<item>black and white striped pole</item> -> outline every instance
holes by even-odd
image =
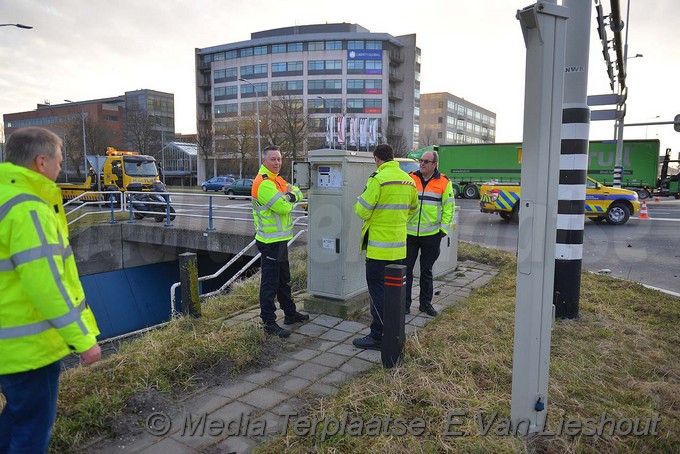
[[[584,216],[588,162],[590,111],[587,102],[587,87],[590,34],[591,0],[564,0],[563,5],[569,8],[569,18],[567,22],[561,147],[560,154],[560,170],[558,196],[554,283],[554,294],[555,314],[557,318],[577,318],[579,311],[579,307],[584,229]]]

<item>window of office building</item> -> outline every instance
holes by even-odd
[[[252,56],[253,54],[253,47],[249,48],[240,49],[240,57],[245,57]]]
[[[463,105],[457,104],[456,107],[456,113],[460,116],[464,116],[465,114],[465,108]]]
[[[303,50],[303,43],[301,42],[298,42],[294,43],[288,43],[287,46],[287,52],[302,52]]]
[[[272,63],[272,76],[274,77],[296,75],[303,75],[303,61],[295,61],[293,62],[284,62]]]
[[[364,111],[367,113],[381,113],[382,111],[382,100],[380,99],[365,99],[364,102]]]
[[[253,51],[254,55],[265,55],[269,52],[267,52],[267,47],[266,45],[264,46],[260,46],[254,47]]]
[[[303,80],[297,80],[295,81],[282,81],[272,82],[272,94],[303,94]]]
[[[481,113],[479,111],[475,111],[474,116],[475,114],[475,120],[479,122],[481,121]]]
[[[325,80],[308,80],[308,94],[342,94],[342,79],[327,79]]]
[[[260,97],[267,96],[268,92],[268,84],[265,82],[261,83],[256,83],[252,85],[250,84],[241,84],[241,98],[247,97],[251,97],[255,96],[256,92]]]
[[[380,41],[367,40],[365,44],[365,49],[383,50],[382,49],[382,42]]]
[[[218,70],[214,71],[214,79],[215,83],[230,81],[236,79],[238,74],[238,70],[235,66],[234,68],[230,68]]]
[[[447,126],[451,126],[451,127],[455,126],[455,118],[451,116],[447,116]]]
[[[452,101],[447,101],[447,109],[450,111],[455,112],[456,110],[456,104]]]
[[[450,131],[447,131],[446,135],[447,135],[446,139],[448,140],[446,141],[453,141],[454,139],[454,133]]]
[[[320,51],[324,50],[324,42],[322,41],[314,41],[308,43],[308,51]]]
[[[325,46],[326,50],[342,50],[342,42],[337,40],[335,41],[327,41],[325,42]]]
[[[232,84],[231,86],[221,87],[216,87],[214,91],[215,100],[232,99],[237,99],[237,86]]]
[[[367,60],[365,66],[366,70],[366,74],[382,74],[382,60]]]
[[[357,94],[361,93],[366,94],[382,94],[382,80],[378,79],[347,79],[347,92],[351,94]]]
[[[230,59],[234,59],[238,57],[237,51],[235,50],[230,50],[232,51],[228,51],[224,52],[224,59],[228,60]]]
[[[341,60],[308,60],[308,66],[307,70],[309,75],[334,74],[342,74],[342,64]]]
[[[442,132],[438,132],[437,135],[437,136],[440,140],[443,136],[443,133]]]
[[[286,45],[287,44],[273,44],[272,47],[272,53],[285,53],[287,48]]]
[[[237,115],[238,111],[238,103],[231,103],[229,104],[216,104],[214,108],[215,117],[233,116]]]
[[[223,52],[219,52],[214,54],[213,55],[213,61],[220,61],[225,60],[225,53]]]
[[[241,66],[240,71],[241,77],[248,78],[254,78],[267,77],[268,73],[267,66],[266,64],[260,64],[256,65]]]
[[[443,123],[443,117],[438,117],[438,122],[439,124]]]
[[[441,109],[444,107],[444,103],[443,101],[439,101],[438,104],[438,108]]]
[[[351,50],[354,49],[365,49],[365,42],[362,40],[349,40],[347,43],[347,49]]]

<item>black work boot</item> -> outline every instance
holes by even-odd
[[[381,341],[375,339],[369,335],[362,338],[358,338],[354,339],[352,343],[355,347],[365,349],[376,350],[381,351]]]
[[[299,322],[303,322],[309,320],[309,315],[298,312],[293,313],[295,314],[290,315],[286,315],[284,319],[284,325],[289,325],[294,324]]]
[[[290,336],[290,332],[287,330],[281,327],[275,322],[268,322],[264,324],[264,331],[268,334],[272,335],[276,335],[281,338],[286,338]]]

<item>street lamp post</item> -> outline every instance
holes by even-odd
[[[256,86],[251,82],[247,79],[243,78],[239,78],[239,80],[248,84],[252,86],[255,92],[256,98],[256,112],[257,130],[258,152],[258,168],[262,163],[260,131],[260,127],[259,104],[259,93]]]
[[[5,26],[13,26],[22,29],[31,29],[34,27],[22,24],[0,24],[0,27]]]
[[[84,172],[87,173],[88,169],[87,154],[86,141],[85,118],[84,111],[82,106],[80,106],[81,114],[82,134],[84,154],[83,153],[84,159]],[[63,100],[68,103],[74,103],[73,101],[64,99],[66,100]]]
[[[322,96],[317,96],[317,98],[321,99],[324,101],[324,105],[328,105],[328,130],[330,135],[330,139],[329,143],[331,148],[334,148],[334,134],[332,128],[333,126],[331,120],[331,105],[328,101],[327,99]]]

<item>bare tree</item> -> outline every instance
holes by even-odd
[[[403,135],[393,136],[389,137],[388,142],[394,150],[395,157],[405,157],[410,150],[412,145],[409,145]]]
[[[308,130],[307,126],[310,121],[310,116],[304,109],[303,101],[299,98],[286,95],[277,97],[269,103],[268,128],[272,143],[274,143],[282,147],[282,153],[284,157],[290,158],[294,161],[301,156],[304,157],[305,146]]]
[[[209,124],[200,123],[197,135],[197,144],[207,168],[207,164],[212,158],[213,162],[213,177],[214,175],[216,166],[214,160],[214,145],[215,131],[211,121]],[[207,178],[207,171],[206,176]]]
[[[248,115],[235,117],[224,122],[220,128],[220,135],[223,140],[218,140],[220,154],[225,155],[229,158],[237,160],[239,172],[239,176],[256,173],[258,164],[257,159],[257,120],[256,116]],[[252,162],[250,162],[255,158],[254,167]]]
[[[157,155],[160,148],[158,145],[159,133],[155,128],[157,124],[155,119],[149,115],[147,111],[135,108],[129,108],[126,113],[125,120],[126,144],[135,151],[145,155]]]
[[[63,134],[65,153],[64,159],[68,169],[76,169],[78,176],[82,178],[84,176],[81,168],[84,164],[83,139],[83,124],[80,116],[76,116],[66,123]],[[87,155],[104,155],[107,147],[111,145],[112,136],[110,131],[103,120],[96,122],[90,118],[86,118],[84,123],[85,127],[85,136]]]
[[[429,129],[425,131],[421,131],[418,139],[419,141],[419,148],[423,148],[432,145],[438,145],[438,141],[435,135],[434,131]]]

